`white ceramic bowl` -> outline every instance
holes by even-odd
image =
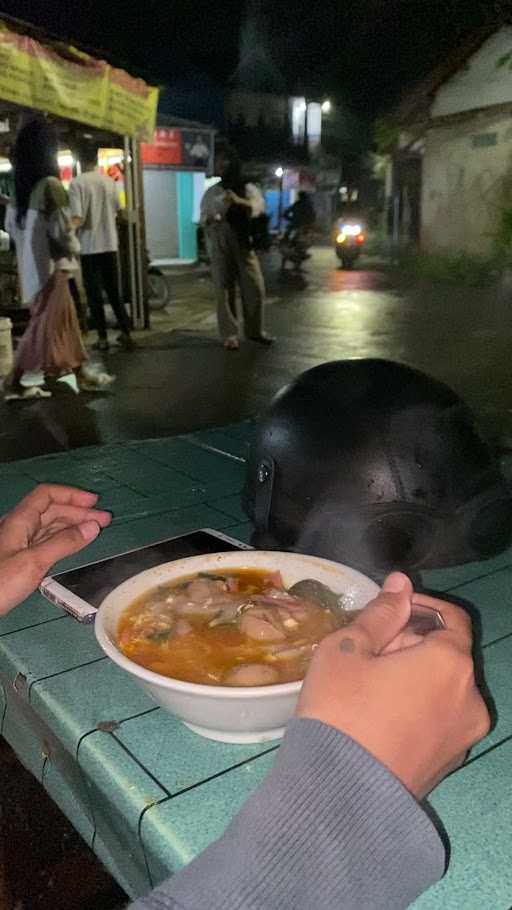
[[[269,551],[245,551],[212,554],[176,560],[137,574],[113,590],[101,604],[95,620],[95,631],[98,642],[109,657],[132,676],[160,706],[176,715],[191,729],[205,737],[225,742],[240,743],[264,742],[282,737],[287,722],[293,713],[302,681],[254,687],[221,687],[186,682],[167,677],[144,668],[123,655],[117,645],[117,628],[120,615],[133,600],[158,585],[197,572],[246,568],[258,568],[281,572],[286,588],[305,578],[313,578],[346,595],[348,609],[360,609],[377,594],[378,588],[374,582],[357,571],[340,564],[316,557],[292,553]]]

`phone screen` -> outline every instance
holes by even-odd
[[[242,545],[238,546],[205,531],[198,531],[168,540],[88,565],[61,573],[53,576],[58,583],[97,609],[106,596],[116,587],[135,574],[173,560],[211,553],[234,551],[247,548]]]

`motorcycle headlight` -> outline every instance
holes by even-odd
[[[338,234],[336,238],[336,242],[340,244],[342,244],[345,242],[346,238],[346,234],[342,232],[338,233]]]
[[[362,232],[362,228],[360,224],[344,224],[341,229],[343,233],[347,236],[357,236]]]

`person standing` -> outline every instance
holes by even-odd
[[[82,340],[76,312],[69,290],[70,269],[73,258],[79,251],[79,245],[73,230],[66,192],[58,177],[57,136],[50,124],[44,119],[34,119],[25,124],[18,133],[12,155],[15,195],[7,207],[5,221],[6,229],[15,242],[22,298],[31,311],[30,321],[16,351],[13,369],[4,386],[5,400],[41,397],[50,397],[51,392],[41,387],[46,376],[65,380],[78,393],[77,378],[82,387],[93,386],[95,390],[110,383],[114,378],[105,373],[95,375],[86,368],[88,358]],[[23,378],[29,374],[38,375],[38,384],[24,385]]]
[[[266,345],[271,344],[275,340],[263,329],[263,314],[265,295],[265,285],[258,258],[253,248],[251,233],[251,220],[264,213],[264,200],[257,187],[242,180],[241,163],[235,150],[221,143],[216,149],[215,172],[222,180],[208,189],[201,202],[201,224],[205,230],[211,263],[212,276],[216,297],[219,332],[228,350],[239,350],[241,329],[238,317],[236,295],[239,287],[241,299],[246,338]]]
[[[98,340],[94,347],[101,351],[107,351],[109,347],[103,299],[104,290],[115,315],[120,331],[117,341],[126,350],[132,350],[134,346],[130,333],[130,321],[120,297],[117,272],[118,237],[116,220],[120,207],[115,181],[97,171],[97,149],[91,146],[84,146],[80,154],[83,173],[72,180],[69,189],[70,207],[74,225],[78,232],[81,248],[82,277],[91,313],[98,336]]]

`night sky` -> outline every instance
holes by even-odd
[[[498,12],[512,8],[512,3],[483,0],[339,0],[221,0],[215,3],[201,0],[124,0],[74,0],[0,0],[0,12],[17,16],[67,40],[77,42],[154,81],[167,83],[172,89],[166,94],[174,113],[208,121],[220,119],[222,91],[227,84],[241,84],[247,88],[291,92],[302,90],[310,95],[328,96],[368,120],[387,111],[404,90],[449,53],[465,36]]]

